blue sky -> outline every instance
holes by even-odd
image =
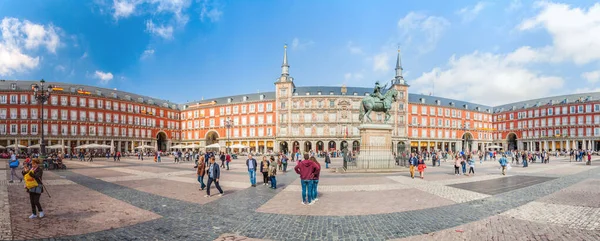
[[[319,85],[372,86],[375,81],[388,81],[393,78],[396,48],[401,48],[405,78],[411,86],[410,92],[435,95],[493,105],[552,95],[580,92],[598,91],[600,51],[600,4],[592,1],[544,2],[522,1],[234,1],[196,0],[135,0],[55,1],[34,0],[30,1],[1,1],[0,79],[41,79],[114,88],[182,103],[198,99],[274,90],[273,83],[280,73],[284,43],[288,43],[290,71],[298,86]]]

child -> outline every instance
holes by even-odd
[[[469,172],[468,172],[469,174],[473,173],[473,175],[475,174],[474,169],[475,163],[474,159],[470,156],[469,157],[468,163],[469,165]]]

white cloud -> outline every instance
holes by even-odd
[[[508,54],[496,54],[475,52],[461,57],[452,56],[446,68],[435,68],[429,72],[424,73],[412,82],[419,93],[430,93],[435,85],[434,95],[492,105],[502,104],[508,101],[513,102],[547,96],[556,90],[560,90],[564,86],[564,81],[561,77],[544,75],[528,69],[525,63],[519,58],[514,58],[516,51]]]
[[[550,34],[552,38],[552,45],[544,47],[547,52],[549,48],[554,61],[562,60],[563,61],[568,60],[580,65],[600,60],[600,19],[600,3],[597,3],[587,9],[572,7],[570,5],[546,2],[538,2],[539,13],[535,16],[522,22],[517,28],[522,31],[531,30],[537,28],[542,28]]]
[[[145,59],[150,57],[153,56],[153,55],[155,51],[154,49],[148,49],[144,51],[141,57],[141,59]]]
[[[351,81],[358,81],[363,79],[364,77],[363,73],[362,72],[359,72],[355,73],[348,73],[344,74],[344,79],[346,84],[347,83]]]
[[[292,50],[299,50],[304,49],[308,47],[313,45],[315,42],[311,40],[303,41],[302,41],[297,37],[293,39],[292,42],[291,46]]]
[[[147,20],[146,25],[146,31],[154,35],[160,36],[161,37],[165,39],[172,39],[173,32],[173,28],[172,26],[160,25],[155,25],[152,20]]]
[[[114,11],[113,16],[116,19],[122,18],[126,18],[135,13],[136,7],[141,1],[133,0],[135,1],[127,0],[114,0],[113,3],[113,7]]]
[[[84,59],[88,57],[88,56],[87,52],[84,52],[82,56],[81,55],[80,59]]]
[[[456,14],[460,15],[462,17],[462,21],[465,22],[469,22],[475,19],[479,14],[486,6],[487,5],[483,2],[478,2],[478,3],[471,7],[465,7],[457,11]]]
[[[109,72],[104,72],[96,70],[94,76],[95,78],[99,79],[102,84],[106,84],[111,80],[114,78],[113,74]]]
[[[56,65],[55,68],[55,70],[61,72],[65,72],[66,70],[66,68],[64,66],[60,65]]]
[[[219,21],[223,14],[222,9],[221,11],[219,7],[215,2],[211,2],[208,0],[201,0],[201,8],[200,17],[201,21],[205,21],[207,18],[210,22],[214,22]]]
[[[398,21],[398,27],[400,31],[400,36],[398,37],[406,42],[402,45],[404,46],[410,45],[414,38],[418,39],[419,44],[417,44],[419,50],[423,53],[431,51],[436,47],[437,43],[446,29],[450,26],[450,22],[443,17],[435,16],[429,16],[414,12],[410,12],[403,18]]]
[[[40,56],[33,56],[33,52],[43,47],[50,53],[55,53],[60,44],[60,38],[57,33],[60,29],[50,25],[41,25],[33,23],[27,20],[22,21],[16,18],[12,18],[4,17],[0,23],[0,75],[9,75],[16,72],[24,72],[36,68],[39,64],[40,60]]]
[[[590,83],[592,83],[592,84],[597,82],[600,81],[600,71],[597,70],[597,71],[586,72],[582,74],[581,75],[582,78],[586,80]]]
[[[351,54],[363,54],[363,52],[361,48],[355,45],[354,45],[352,41],[350,41],[349,43],[348,41],[347,47]]]
[[[378,71],[385,72],[390,70],[390,66],[389,62],[390,58],[390,54],[387,52],[383,52],[379,54],[374,56],[373,59],[373,69],[374,71]]]

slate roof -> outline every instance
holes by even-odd
[[[81,88],[85,91],[91,92],[90,96],[99,96],[96,91],[100,91],[100,96],[109,98],[113,98],[111,93],[115,93],[117,95],[117,99],[127,101],[131,101],[140,103],[137,99],[141,97],[143,99],[143,103],[148,105],[152,105],[164,108],[164,103],[168,104],[168,108],[177,110],[181,109],[181,105],[168,101],[155,98],[117,90],[86,85],[76,84],[57,82],[51,82],[47,81],[45,84],[46,86],[51,85],[62,87],[64,93],[71,93],[71,88],[74,88],[75,92]],[[31,84],[39,84],[39,81],[17,80],[0,80],[0,91],[12,91],[11,84],[16,84],[16,91],[31,91]],[[154,104],[149,104],[147,100],[152,100]],[[128,96],[132,99],[128,100],[125,97]]]
[[[272,92],[265,92],[257,93],[245,94],[230,96],[221,97],[196,101],[189,102],[184,105],[189,106],[197,104],[208,103],[213,102],[214,100],[216,105],[225,104],[241,103],[245,100],[242,98],[247,97],[246,103],[247,102],[259,101],[261,95],[264,95],[263,100],[275,100],[276,96],[274,91]],[[229,99],[231,99],[231,102],[228,102]]]
[[[546,106],[554,104],[583,103],[587,101],[595,101],[600,100],[600,92],[592,92],[590,93],[572,94],[556,96],[542,98],[523,101],[511,103],[494,107],[494,113],[498,113],[508,111],[512,111],[513,107],[517,110],[528,108],[531,108],[539,106]]]

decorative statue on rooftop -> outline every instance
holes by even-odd
[[[385,113],[384,123],[387,123],[391,117],[390,110],[393,102],[397,100],[398,93],[395,89],[391,88],[387,88],[387,84],[381,87],[378,81],[375,84],[374,92],[368,96],[364,97],[361,102],[360,109],[359,120],[363,123],[368,122],[372,122],[370,115],[371,111],[377,112],[381,112]]]

